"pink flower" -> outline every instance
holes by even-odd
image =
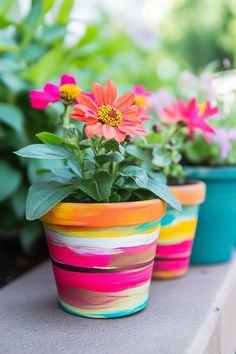
[[[200,105],[197,102],[195,98],[192,98],[188,103],[181,99],[173,103],[158,114],[161,120],[168,124],[175,124],[179,122],[183,123],[188,129],[190,136],[195,137],[195,128],[201,131],[206,141],[210,141],[208,134],[214,134],[215,130],[206,122],[206,118],[207,119],[214,115],[218,113],[218,107],[211,107],[211,103],[209,101],[205,102]]]
[[[89,139],[95,135],[98,136],[103,136],[107,139],[114,139],[119,142],[124,141],[127,135],[135,136],[147,134],[147,130],[143,127],[141,118],[142,112],[139,107],[133,105],[135,97],[134,93],[130,92],[124,94],[117,99],[117,91],[113,81],[110,80],[103,86],[98,83],[93,83],[92,92],[94,96],[94,100],[84,94],[79,95],[77,99],[78,103],[74,107],[70,115],[71,118],[86,122],[85,131]]]
[[[135,97],[134,104],[139,107],[142,111],[143,115],[142,113],[141,119],[144,121],[145,119],[146,121],[151,120],[151,117],[146,114],[151,110],[153,106],[151,101],[152,95],[152,93],[147,90],[146,89],[144,86],[139,85],[135,85],[133,88],[133,93],[134,91]]]
[[[52,83],[48,83],[44,86],[42,91],[38,90],[31,90],[30,94],[30,98],[31,106],[37,109],[43,109],[47,107],[51,103],[57,102],[62,100],[68,104],[73,103],[76,99],[77,96],[81,93],[81,89],[77,86],[77,82],[76,78],[68,74],[62,74],[59,86]]]
[[[221,159],[224,160],[227,158],[232,148],[232,141],[236,141],[236,129],[227,129],[221,128],[217,130],[215,135],[214,135],[212,140],[220,146],[220,151]]]

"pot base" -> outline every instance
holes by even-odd
[[[85,318],[95,318],[106,319],[119,318],[129,316],[137,313],[143,310],[147,307],[148,301],[146,300],[141,304],[135,308],[131,310],[115,312],[114,313],[100,314],[95,314],[89,313],[91,314],[86,314],[86,312],[80,309],[78,309],[65,303],[60,299],[59,298],[58,304],[60,308],[69,313],[73,315]]]
[[[170,271],[172,272],[164,271],[159,271],[153,272],[153,274],[152,279],[167,280],[173,279],[180,278],[186,275],[188,270],[188,268],[186,268],[186,269],[178,271]]]

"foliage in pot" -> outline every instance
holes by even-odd
[[[175,210],[169,208],[166,215],[162,221],[162,226],[160,236],[157,244],[156,259],[153,271],[153,277],[163,279],[179,277],[185,274],[188,268],[198,217],[198,206],[204,201],[205,195],[205,184],[199,181],[186,179],[182,163],[182,150],[187,141],[196,139],[197,135],[201,132],[208,144],[210,139],[209,135],[214,133],[213,128],[207,123],[207,119],[219,112],[217,107],[213,107],[209,101],[202,103],[201,105],[197,103],[196,99],[191,99],[188,103],[183,100],[174,101],[165,107],[159,108],[158,112],[159,122],[153,126],[153,133],[149,134],[146,139],[146,143],[139,143],[138,147],[143,157],[143,167],[147,170],[161,172],[165,175],[167,182],[171,187],[172,191],[181,203],[183,207],[183,211],[181,215]]]
[[[199,221],[193,248],[191,263],[215,263],[227,261],[232,257],[236,236],[236,224],[234,220],[235,214],[234,200],[236,200],[236,191],[235,187],[236,177],[235,173],[236,157],[236,153],[235,94],[231,88],[235,79],[234,71],[228,71],[212,77],[210,84],[215,97],[222,106],[221,112],[217,119],[212,122],[216,132],[212,140],[211,144],[208,144],[200,137],[194,141],[189,141],[183,148],[184,163],[188,166],[184,169],[190,178],[198,178],[206,183],[207,187],[207,194],[205,202],[200,208]]]
[[[29,220],[42,219],[44,225],[59,295],[60,304],[66,310],[75,314],[91,317],[119,317],[139,311],[146,306],[158,234],[160,227],[160,220],[165,211],[165,201],[174,208],[181,209],[180,205],[158,174],[147,172],[133,162],[132,157],[127,148],[130,135],[136,137],[148,133],[143,126],[143,111],[134,104],[135,95],[131,91],[117,98],[116,87],[112,81],[107,81],[104,86],[93,82],[92,93],[86,93],[78,86],[74,77],[64,73],[58,86],[48,82],[42,91],[33,90],[30,95],[32,107],[43,109],[51,103],[59,101],[64,104],[63,123],[63,130],[59,136],[45,131],[36,135],[43,144],[34,144],[18,150],[16,155],[29,158],[55,160],[59,165],[39,171],[44,177],[44,181],[32,185],[29,190],[26,205],[26,215]],[[72,125],[70,118],[74,119],[77,126]]]

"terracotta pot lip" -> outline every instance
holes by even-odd
[[[205,180],[236,180],[236,166],[185,166],[184,168],[186,172],[190,177],[197,178]]]
[[[161,219],[165,213],[166,203],[160,199],[147,200],[130,202],[106,203],[67,203],[65,202],[59,203],[46,214],[39,219],[47,224],[51,224],[65,226],[98,227],[104,228],[107,227],[113,227],[133,225],[149,222]]]
[[[170,186],[170,188],[173,193],[183,206],[184,205],[197,205],[202,203],[205,199],[206,190],[206,186],[204,182],[197,180],[190,180],[191,183],[186,184],[182,185]]]

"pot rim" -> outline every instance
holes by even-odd
[[[205,180],[236,180],[236,166],[185,166],[184,168],[186,172],[190,177],[192,176],[195,178],[199,178]]]
[[[175,196],[180,202],[183,205],[197,205],[203,203],[205,199],[206,193],[206,185],[204,182],[197,180],[190,180],[191,183],[182,185],[170,186],[171,191],[172,191]]]
[[[160,199],[147,200],[130,202],[106,203],[67,203],[65,202],[59,203],[40,219],[43,223],[56,225],[67,226],[96,227],[104,228],[109,227],[116,227],[133,225],[145,223],[160,219],[165,215],[166,203]]]

